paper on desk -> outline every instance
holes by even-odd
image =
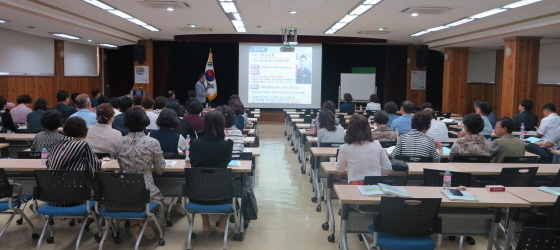
[[[102,166],[106,163],[108,162],[106,161],[102,161],[102,165],[101,163]]]
[[[165,160],[165,165],[166,163],[165,167],[168,168],[174,167],[177,163],[177,161]]]
[[[479,199],[470,193],[466,191],[459,191],[464,195],[462,196],[458,196],[454,195],[448,190],[441,190],[441,191],[449,200],[454,201],[461,201],[478,202],[479,200]]]
[[[443,155],[449,155],[451,153],[451,149],[447,147],[442,147]]]
[[[400,197],[412,197],[405,188],[392,186],[380,183],[378,183],[378,185],[384,193]]]
[[[553,195],[560,196],[560,188],[552,187],[550,187],[542,186],[537,189],[540,191],[542,191]]]
[[[228,166],[241,166],[241,164],[239,160],[233,160],[229,162]]]
[[[356,186],[362,195],[367,196],[373,197],[384,196],[391,196],[382,191],[381,188],[377,185],[367,185],[363,186]]]
[[[525,138],[524,140],[529,142],[532,143],[538,142],[543,140],[542,139],[537,137],[527,137],[529,138]]]
[[[392,151],[394,150],[395,146],[391,146],[391,147],[385,149],[387,154],[392,155]]]
[[[447,119],[443,119],[442,122],[447,123],[454,122],[454,120],[453,119],[445,118]]]

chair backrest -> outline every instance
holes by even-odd
[[[306,113],[307,114],[299,114],[299,118],[301,119],[310,118],[316,118],[314,117],[310,114]]]
[[[225,168],[184,168],[186,184],[183,187],[183,196],[199,200],[213,200],[232,199],[232,173],[231,169]]]
[[[439,186],[439,187],[443,186],[443,176],[445,172],[441,170],[427,169],[423,169],[424,186]],[[451,185],[453,187],[463,186],[467,187],[471,186],[472,177],[472,173],[455,172],[451,171],[452,176]]]
[[[557,249],[560,244],[560,229],[542,228],[535,228],[525,227],[522,231],[520,238],[517,244],[517,250],[532,250],[553,249]]]
[[[348,129],[349,124],[348,123],[344,123],[344,120],[340,120],[341,123],[340,124],[344,129]]]
[[[19,160],[20,159],[41,159],[41,151],[20,151],[22,152],[17,152]]]
[[[311,123],[314,118],[312,117],[307,117],[303,118],[303,123]]]
[[[374,222],[376,231],[395,235],[406,236],[423,236],[430,235],[439,230],[441,221],[438,217],[438,213],[441,201],[441,198],[414,198],[392,197],[381,197],[380,210],[376,221]]]
[[[3,168],[0,168],[0,199],[12,197],[13,187],[14,186],[10,185],[6,174]]]
[[[98,159],[103,159],[105,157],[110,157],[110,153],[95,153],[95,155],[96,155]]]
[[[13,132],[18,133],[35,133],[33,134],[39,133],[45,130],[43,129],[19,129]]]
[[[559,170],[552,184],[553,187],[560,187],[560,170]]]
[[[523,163],[527,164],[536,163],[538,159],[538,157],[536,156],[524,156],[522,157],[504,157],[503,163]]]
[[[531,187],[533,183],[534,178],[539,167],[523,167],[521,168],[502,168],[501,172],[498,178],[497,184],[502,185],[508,187]]]
[[[554,205],[547,215],[547,227],[550,228],[555,228],[560,229],[560,196],[558,196]]]
[[[326,142],[321,142],[320,144],[319,142],[319,147],[337,147],[337,148],[344,144],[344,142],[340,143]]]
[[[247,136],[249,132],[248,130],[241,130],[242,134],[242,135],[246,135]]]
[[[395,155],[395,159],[402,160],[402,161],[411,163],[418,162],[432,162],[434,158],[430,157],[410,156],[398,155],[396,157]]]
[[[9,157],[9,152],[8,147],[3,147],[5,148],[0,148],[0,158],[3,157]],[[8,143],[8,142],[4,137],[0,137],[0,143]],[[0,122],[0,128],[1,126],[1,120]],[[0,131],[1,133],[1,129]]]
[[[477,163],[489,163],[491,158],[490,156],[469,155],[468,155],[452,155],[450,158],[450,162],[458,162]]]
[[[37,186],[34,192],[34,198],[43,201],[53,203],[62,203],[79,202],[84,201],[90,198],[90,193],[86,183],[87,173],[84,171],[74,171],[52,170],[35,170]]]
[[[379,144],[380,142],[382,148],[388,148],[392,146],[396,146],[396,140],[394,141],[379,141]]]
[[[120,173],[100,172],[96,172],[96,175],[99,187],[98,196],[98,201],[104,204],[115,206],[127,206],[140,205],[149,203],[150,197],[150,191],[146,189],[144,178],[142,173]]]
[[[407,184],[408,179],[408,175],[390,175],[386,176],[365,176],[363,185],[375,185],[379,183],[395,186],[406,186]]]
[[[176,158],[176,154],[174,153],[166,152],[162,152],[162,155],[164,159],[174,159]]]
[[[232,160],[252,160],[252,153],[250,152],[245,152],[241,153],[232,153]]]

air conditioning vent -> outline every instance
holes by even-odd
[[[420,15],[438,15],[453,10],[453,8],[451,7],[430,6],[418,6],[416,7],[410,7],[403,10],[400,12],[409,14],[413,13],[417,13]]]
[[[190,8],[190,5],[185,2],[180,1],[176,1],[162,0],[161,1],[157,0],[137,0],[137,2],[147,8],[149,8],[166,9],[170,7],[175,9],[179,9]]]
[[[365,35],[385,35],[391,33],[391,31],[359,31],[358,34]]]
[[[202,28],[196,27],[198,28],[193,28],[189,26],[186,26],[182,27],[177,27],[177,29],[182,31],[189,32],[193,32],[197,33],[202,32],[210,32],[214,31],[210,28]]]

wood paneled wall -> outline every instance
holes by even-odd
[[[467,101],[468,91],[467,81],[468,65],[468,48],[455,47],[453,48],[445,48],[444,51],[445,55],[444,64],[443,87],[442,106],[442,111],[446,112],[462,114],[468,113],[468,105]]]
[[[64,61],[60,52],[64,50],[64,42],[56,39],[54,48],[55,52],[55,76],[0,76],[0,95],[4,96],[8,102],[16,102],[17,97],[22,94],[30,94],[34,101],[39,98],[46,98],[50,106],[53,106],[57,105],[56,94],[59,90],[67,90],[69,93],[76,92],[84,93],[90,95],[93,88],[97,88],[101,89],[102,85],[102,81],[101,77],[75,77],[77,76],[68,77],[64,76]]]
[[[134,61],[134,66],[148,66],[149,68],[149,80],[148,84],[142,84],[134,83],[134,89],[138,89],[142,88],[145,92],[145,96],[148,97],[155,98],[153,94],[154,88],[154,55],[153,57],[154,48],[153,41],[151,40],[141,40],[140,43],[141,44],[145,45],[145,50],[146,56],[145,54],[146,61],[142,62],[142,63]]]
[[[423,46],[412,45],[408,45],[407,52],[408,58],[407,69],[406,96],[407,100],[411,101],[418,107],[422,105],[426,100],[426,89],[420,90],[416,89],[412,90],[412,71],[426,71],[426,69],[418,68],[416,63],[417,59],[417,53],[418,49]],[[425,55],[427,58],[427,54]],[[426,51],[427,52],[427,48]]]

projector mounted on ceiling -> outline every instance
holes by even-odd
[[[287,29],[283,29],[282,32],[283,44],[289,46],[293,46],[298,44],[297,39],[297,28],[285,28]]]

